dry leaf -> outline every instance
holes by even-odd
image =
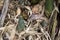
[[[16,13],[17,13],[16,17],[21,14],[21,10],[18,6]]]
[[[32,9],[33,14],[34,13],[38,13],[39,9],[39,5],[35,5]]]
[[[38,5],[36,5],[32,8],[32,12],[35,13],[39,14],[42,10],[42,5],[36,4]]]
[[[21,10],[18,6],[17,11],[17,15],[21,13]]]

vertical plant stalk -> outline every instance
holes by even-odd
[[[56,20],[57,16],[57,12],[54,11],[53,16],[52,15],[49,25],[49,32],[51,36],[52,40],[54,40],[55,36],[55,32],[57,24],[57,18]],[[54,8],[54,0],[46,0],[45,7],[45,14],[47,18],[50,18],[51,15]]]
[[[55,36],[56,32],[55,34],[57,23],[57,11],[55,10],[54,9],[50,17],[49,22],[50,20],[49,27],[49,32],[52,39],[53,40],[54,40]]]
[[[45,5],[45,13],[46,17],[48,17],[49,18],[51,14],[54,7],[53,8],[54,2],[54,0],[46,0]]]
[[[52,40],[54,40],[56,32],[55,34],[55,32],[57,24],[57,12],[55,11],[54,19],[53,22],[52,31],[51,36]]]
[[[4,0],[4,3],[2,11],[0,18],[0,27],[3,27],[3,25],[6,15],[8,10],[9,0]]]

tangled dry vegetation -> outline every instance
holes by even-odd
[[[1,15],[3,16],[0,16],[0,40],[52,40],[50,35],[48,31],[49,31],[49,19],[44,15],[45,7],[44,2],[45,4],[45,0],[40,1],[39,3],[33,6],[32,4],[31,6],[29,2],[26,6],[23,1],[22,5],[21,3],[20,5],[18,0],[0,0],[0,15]],[[20,15],[23,15],[20,17],[24,17],[23,18],[21,21],[24,21],[24,24],[21,23],[21,25],[25,25],[25,27],[21,28],[17,28],[18,26],[19,19]],[[51,17],[56,9],[57,11],[58,9],[56,7],[55,8],[52,12],[52,14]],[[60,40],[60,37],[58,37],[57,40]],[[6,14],[3,14],[4,12]],[[5,2],[7,3],[4,3]],[[26,3],[27,3],[27,2],[26,1]],[[27,5],[28,5],[28,6],[27,7]],[[23,19],[24,19],[25,20],[23,20]],[[2,26],[3,26],[3,27],[2,28]],[[21,29],[22,29],[22,30],[21,31]],[[1,13],[2,13],[2,14],[1,14]]]

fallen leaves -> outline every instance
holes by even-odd
[[[49,24],[48,25],[49,21],[45,16],[44,13],[45,10],[44,1],[42,1],[39,3],[33,6],[34,5],[27,5],[26,7],[26,5],[22,5],[18,3],[18,0],[14,0],[16,1],[13,0],[11,1],[10,2],[9,7],[6,18],[5,17],[4,27],[0,28],[0,33],[5,35],[6,35],[5,39],[7,36],[8,39],[13,40],[51,40],[50,36],[48,32],[48,28],[47,28]],[[22,3],[23,4],[25,3],[21,1]],[[3,39],[2,35],[1,36]],[[22,0],[24,1],[26,1],[24,0]],[[26,0],[27,1],[29,0]],[[2,4],[2,6],[3,6],[3,5]],[[1,6],[0,5],[0,7],[1,7]],[[18,31],[19,31],[19,32],[18,33]],[[4,34],[4,33],[5,33],[6,34]]]

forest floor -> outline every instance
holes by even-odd
[[[26,1],[16,0],[3,0],[5,1],[1,0],[0,1],[0,40],[52,40],[49,30],[49,19],[45,16],[44,12],[45,14],[45,0],[39,1],[39,3],[33,5],[27,1],[25,0]],[[56,30],[54,38],[54,40],[60,40],[60,17],[59,19],[60,15],[60,14],[58,14],[57,19],[57,23]],[[6,2],[8,3],[3,3]],[[50,31],[51,31],[51,30],[50,29]]]

